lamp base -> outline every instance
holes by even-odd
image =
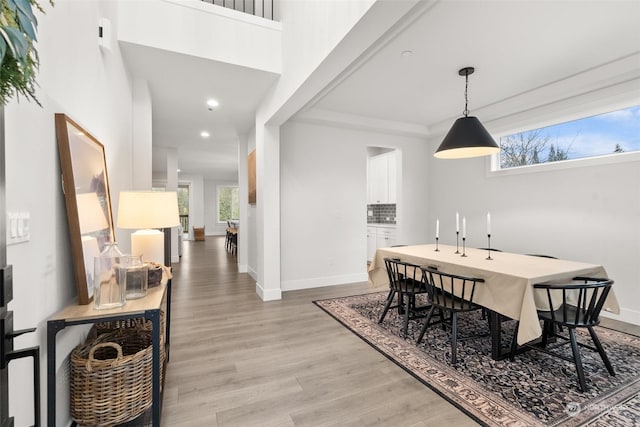
[[[143,230],[138,230],[131,235],[131,249],[132,255],[141,255],[143,260],[153,262],[160,264],[164,264],[164,234],[158,230],[147,229]]]

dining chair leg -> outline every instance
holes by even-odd
[[[405,311],[404,298],[404,296],[402,292],[400,291],[398,291],[398,309],[397,307],[398,313],[399,315],[403,315]]]
[[[452,318],[451,321],[451,355],[452,365],[457,365],[457,314],[454,310],[451,313]]]
[[[392,303],[396,293],[393,289],[390,289],[387,299],[387,301],[384,308],[381,316],[379,319],[378,323],[382,323]]]
[[[404,335],[403,333],[405,339],[407,336],[409,319],[409,315],[411,310],[411,301],[413,297],[409,294],[407,297],[407,304],[405,308],[404,317],[404,329],[403,327]]]
[[[584,377],[584,373],[582,364],[578,345],[575,334],[575,328],[568,327],[568,331],[571,345],[573,353],[575,366],[577,371],[578,378],[581,391],[586,392],[587,390],[586,382]]]
[[[547,345],[549,340],[549,336],[550,328],[553,328],[553,324],[550,322],[545,320],[543,324],[543,332],[542,337],[541,344],[540,344],[542,348],[546,348]]]
[[[591,337],[608,371],[611,376],[615,376],[615,372],[601,344],[601,343],[592,327],[588,327]]]
[[[417,345],[421,342],[424,335],[428,327],[434,311],[435,310],[435,306],[431,306],[431,307],[426,317],[424,324],[422,328],[418,339],[416,343]]]

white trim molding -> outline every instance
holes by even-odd
[[[256,281],[256,292],[260,298],[264,301],[281,300],[282,298],[282,289],[270,289],[266,290]]]
[[[287,291],[307,289],[320,287],[340,285],[362,282],[366,282],[368,278],[367,272],[347,275],[321,277],[305,279],[283,281],[281,285],[282,291]]]

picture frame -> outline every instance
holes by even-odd
[[[65,114],[57,113],[55,117],[55,127],[60,161],[62,185],[67,215],[74,273],[78,296],[78,304],[85,305],[92,301],[93,293],[94,258],[101,253],[106,242],[112,242],[115,238],[108,176],[104,146],[95,138]]]
[[[248,202],[251,206],[256,204],[256,150],[254,150],[248,154]]]

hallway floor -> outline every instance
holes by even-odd
[[[262,302],[255,292],[255,281],[247,274],[237,272],[236,258],[224,250],[224,237],[207,237],[205,241],[184,241],[182,263],[175,264],[172,289],[171,358],[167,368],[162,417],[162,426],[191,426],[389,426],[476,425],[472,420],[361,340],[315,306],[313,300],[367,292],[367,283],[286,292],[280,301]]]

